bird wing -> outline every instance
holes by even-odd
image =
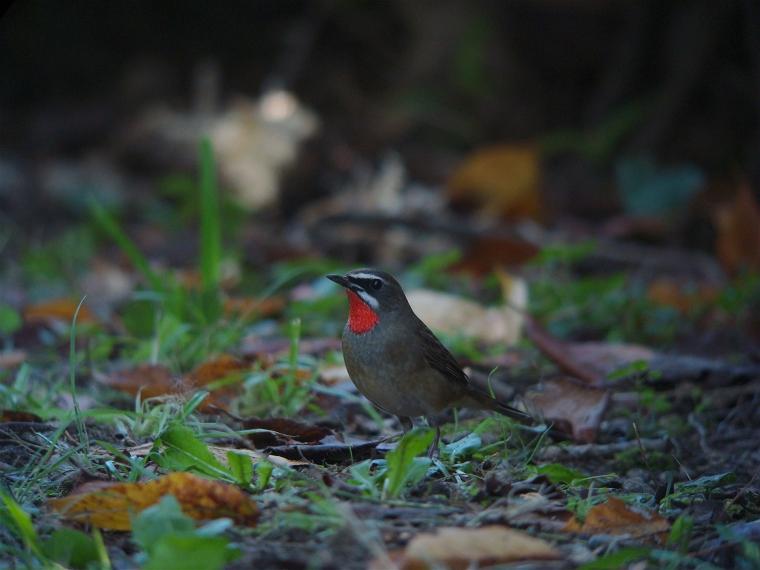
[[[464,372],[454,356],[450,352],[438,339],[434,334],[421,320],[417,319],[418,323],[417,329],[422,344],[424,357],[429,365],[449,379],[463,385],[469,385],[470,381],[468,376]]]

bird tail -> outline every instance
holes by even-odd
[[[478,403],[481,408],[494,411],[524,424],[529,424],[534,423],[534,418],[528,414],[508,405],[503,403],[487,394],[478,391],[470,394],[473,399]]]

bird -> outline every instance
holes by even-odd
[[[405,432],[413,427],[412,418],[424,417],[436,431],[429,452],[431,456],[437,452],[440,440],[440,427],[444,413],[453,408],[469,408],[491,410],[524,423],[531,423],[532,417],[495,399],[486,391],[475,386],[451,353],[415,313],[409,303],[401,285],[390,273],[371,268],[353,270],[343,275],[333,274],[325,276],[345,289],[349,305],[349,314],[342,336],[342,349],[346,367],[353,384],[375,407],[398,418]]]

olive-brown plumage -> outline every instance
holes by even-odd
[[[529,416],[496,400],[489,395],[475,388],[454,357],[412,310],[400,285],[391,274],[373,269],[358,269],[343,275],[328,275],[327,277],[345,288],[349,299],[349,317],[343,332],[342,345],[345,363],[350,376],[359,391],[377,407],[388,413],[398,416],[405,429],[411,426],[411,418],[424,416],[432,423],[437,424],[437,416],[448,409],[461,407],[493,410],[521,421],[530,420]]]

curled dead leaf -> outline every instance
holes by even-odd
[[[242,525],[254,527],[259,517],[258,508],[253,500],[237,487],[229,484],[210,480],[188,473],[179,472],[169,474],[151,481],[135,483],[91,483],[83,485],[68,496],[49,501],[50,507],[69,521],[93,525],[101,529],[126,531],[131,529],[131,518],[146,508],[157,503],[164,495],[174,495],[185,514],[197,520],[206,520],[227,517]]]
[[[262,447],[287,444],[295,441],[303,443],[316,443],[333,434],[332,430],[322,427],[285,418],[269,418],[265,419],[253,418],[248,418],[243,421],[244,428],[249,430],[254,429],[263,431],[249,434],[248,438],[258,447]]]
[[[406,570],[423,570],[435,568],[458,569],[487,566],[525,560],[555,560],[563,558],[561,553],[546,541],[532,536],[524,532],[501,526],[488,526],[479,528],[469,528],[447,527],[437,529],[434,534],[428,533],[419,534],[413,538],[402,552],[396,554],[392,563],[388,560],[377,559],[369,566],[373,570],[388,569],[392,568]]]
[[[563,529],[566,532],[588,534],[601,534],[628,535],[635,538],[651,537],[658,541],[662,541],[670,527],[668,520],[653,512],[640,512],[629,507],[621,500],[615,497],[610,497],[605,504],[596,505],[590,509],[582,523],[576,518],[570,519]]]
[[[79,303],[67,298],[60,298],[46,301],[30,305],[24,308],[23,313],[24,320],[30,324],[34,324],[47,323],[51,321],[61,321],[70,322],[73,318]],[[80,323],[95,323],[97,320],[94,315],[84,303],[80,308],[77,321]]]
[[[571,437],[577,441],[588,443],[595,441],[597,436],[599,426],[610,401],[610,393],[606,390],[587,386],[583,384],[568,378],[559,378],[543,382],[539,391],[533,391],[525,395],[526,402],[544,417],[548,423],[552,423],[557,430]]]

